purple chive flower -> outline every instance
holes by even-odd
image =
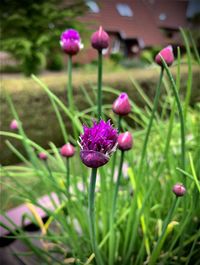
[[[174,185],[172,190],[177,197],[181,197],[182,196],[186,193],[186,189],[183,185],[183,184],[178,183]]]
[[[83,127],[84,131],[82,135],[80,137],[80,143],[81,149],[80,156],[83,163],[87,166],[93,168],[97,168],[101,166],[102,166],[108,162],[112,153],[116,150],[118,134],[116,129],[111,126],[110,120],[106,122],[102,120],[101,119],[99,123],[93,121],[93,126],[90,128],[84,125]]]
[[[42,152],[41,151],[38,155],[39,159],[46,161],[47,159],[48,158],[46,153]]]
[[[60,44],[62,48],[65,52],[66,53],[70,55],[75,55],[83,48],[83,44],[81,43],[81,39],[79,34],[76,30],[72,29],[69,29],[65,31],[61,34]]]
[[[15,120],[15,119],[11,121],[10,125],[10,129],[15,131],[19,129],[18,123],[17,120]]]
[[[131,111],[131,107],[128,96],[126,93],[121,93],[119,96],[114,102],[112,106],[112,108],[113,112],[121,116],[124,116],[130,113]]]
[[[162,67],[163,67],[163,62],[162,64],[161,55],[168,66],[171,66],[174,61],[173,49],[171,45],[170,45],[168,46],[163,49],[157,54],[155,58],[155,62]]]
[[[108,34],[103,30],[102,26],[100,26],[98,31],[94,32],[91,37],[91,44],[93,48],[99,50],[97,51],[102,51],[102,49],[104,49],[108,48],[109,44],[109,39],[110,39]]]
[[[126,151],[131,149],[133,144],[133,139],[131,133],[127,131],[127,132],[119,134],[118,139],[118,149],[123,150],[121,151]]]
[[[67,158],[71,157],[75,154],[75,150],[74,146],[69,143],[68,143],[64,145],[63,145],[60,150],[60,152],[63,157],[67,157]]]

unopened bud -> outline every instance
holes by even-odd
[[[68,143],[64,145],[63,145],[60,150],[61,155],[64,157],[71,157],[75,154],[75,150],[74,146],[69,143]]]
[[[132,136],[130,132],[127,132],[119,134],[118,139],[118,148],[123,151],[126,151],[131,149],[133,144],[133,140]]]
[[[174,61],[174,57],[173,50],[171,45],[168,46],[163,49],[157,54],[155,58],[155,62],[159,65],[163,67],[163,63],[161,57],[162,57],[168,66],[171,66]]]
[[[99,50],[97,51],[102,51],[102,49],[104,49],[108,48],[109,44],[109,36],[103,29],[101,25],[99,29],[99,30],[93,33],[91,39],[91,44],[93,48]]]
[[[124,116],[130,113],[131,111],[131,107],[128,96],[126,93],[121,93],[119,96],[114,102],[112,106],[112,108],[113,112],[119,115]]]
[[[179,197],[184,196],[184,195],[186,192],[186,188],[181,184],[178,183],[174,185],[172,190],[177,197]]]

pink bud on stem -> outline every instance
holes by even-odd
[[[73,156],[74,156],[75,152],[75,150],[74,146],[69,143],[68,143],[64,145],[63,145],[60,150],[60,154],[64,157],[66,158],[66,186],[68,198],[70,201],[70,167],[69,158]]]
[[[68,143],[64,145],[63,145],[60,150],[60,154],[64,157],[68,158],[74,156],[75,152],[75,150],[74,146],[69,143]]]
[[[183,195],[186,193],[186,189],[183,184],[178,183],[174,185],[172,190],[177,197],[185,196]]]
[[[161,58],[162,57],[168,66],[171,66],[173,64],[174,60],[174,58],[173,49],[171,45],[168,46],[163,49],[157,54],[155,58],[155,62],[162,67],[163,67],[163,64]]]
[[[133,139],[131,133],[127,131],[128,132],[126,132],[119,134],[118,139],[118,149],[122,150],[123,151],[127,151],[131,149],[133,145]]]
[[[108,48],[109,44],[109,39],[110,39],[108,34],[103,30],[102,26],[100,26],[98,31],[94,32],[91,37],[91,44],[93,48],[99,50],[97,51],[102,51],[104,49]]]
[[[112,106],[112,108],[113,112],[121,116],[123,116],[128,115],[131,111],[131,104],[130,104],[128,95],[125,93],[121,93],[119,96],[114,102]]]

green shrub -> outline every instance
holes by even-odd
[[[60,71],[64,69],[64,65],[63,56],[61,53],[55,53],[54,55],[54,53],[50,55],[50,59],[48,63],[47,69],[49,70],[56,71]]]
[[[137,58],[128,58],[126,59],[125,59],[121,61],[121,65],[126,68],[144,68],[146,65],[146,63]]]
[[[161,47],[154,47],[149,49],[145,49],[141,52],[140,57],[140,58],[143,62],[152,63],[150,62],[154,61],[154,59],[156,55],[161,49]]]
[[[22,69],[23,73],[27,76],[29,76],[33,73],[37,74],[41,72],[46,66],[46,58],[44,54],[40,52],[34,52],[32,53],[26,55],[28,56],[24,56],[24,58],[22,60]]]
[[[120,63],[123,58],[124,57],[122,53],[118,52],[119,53],[113,53],[110,55],[110,59],[116,64]]]

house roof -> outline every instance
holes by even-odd
[[[159,45],[163,45],[167,42],[165,37],[160,30],[159,27],[173,27],[177,28],[185,25],[186,10],[188,1],[184,0],[183,1],[173,0],[166,1],[162,0],[97,0],[96,2],[100,9],[99,13],[94,13],[90,12],[86,13],[82,19],[82,21],[90,23],[91,27],[96,29],[101,24],[106,31],[111,32],[119,33],[122,39],[132,39],[136,38],[140,41],[141,40],[145,46]],[[131,9],[133,13],[133,16],[121,16],[118,11],[116,7],[117,4],[127,4]],[[166,20],[161,21],[159,18],[159,14],[162,12],[167,14]],[[182,15],[177,15],[180,11]],[[171,2],[171,5],[168,3]]]

